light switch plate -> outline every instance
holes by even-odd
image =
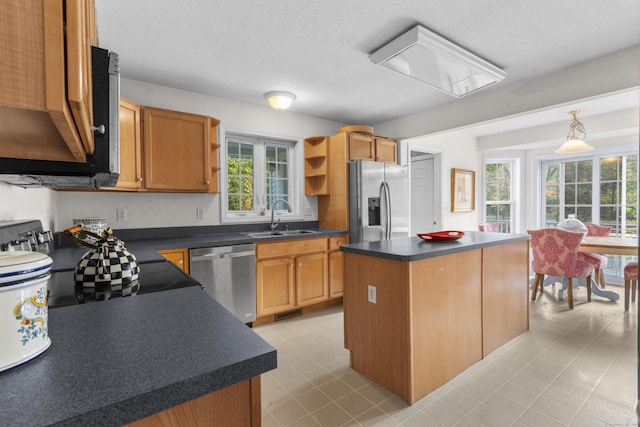
[[[368,301],[375,304],[377,303],[376,287],[372,285],[368,285]]]

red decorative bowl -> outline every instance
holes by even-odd
[[[426,241],[451,241],[459,239],[464,236],[464,232],[455,230],[446,230],[442,231],[428,233],[422,233],[416,235]]]

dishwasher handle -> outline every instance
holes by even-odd
[[[210,260],[221,259],[228,259],[249,256],[254,256],[256,251],[244,251],[246,252],[226,253],[221,254],[215,253],[211,253],[192,257],[190,261]]]

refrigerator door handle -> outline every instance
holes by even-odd
[[[384,221],[381,221],[382,234],[381,236],[382,240],[387,239],[387,214],[386,191],[386,187],[385,189],[386,182],[382,181],[380,185],[379,193],[380,203],[380,216],[384,215]]]
[[[389,240],[391,239],[391,226],[392,222],[391,215],[391,199],[389,186],[387,182],[383,181],[381,185],[381,193],[384,189],[384,204],[385,222],[385,226],[384,239]]]

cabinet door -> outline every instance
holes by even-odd
[[[147,107],[143,107],[143,140],[144,184],[147,190],[208,192],[210,185],[210,122],[209,117]]]
[[[343,295],[344,287],[344,253],[340,251],[334,251],[329,253],[329,276],[330,298],[335,298]]]
[[[375,160],[377,161],[394,164],[397,164],[397,154],[396,141],[383,138],[375,138]]]
[[[2,1],[0,49],[2,56],[0,65],[0,157],[45,160],[72,161],[85,161],[87,152],[80,136],[68,99],[67,57],[66,52],[69,46],[82,45],[87,40],[77,40],[78,32],[68,32],[65,41],[65,6],[63,0],[38,2]],[[85,77],[86,69],[81,65],[75,65],[71,71],[84,80],[80,90],[82,96],[90,85],[91,74]],[[75,13],[77,4],[70,3],[70,11]],[[91,142],[94,137],[91,130]],[[90,107],[87,113],[92,112]]]
[[[140,129],[141,124],[140,113],[140,106],[126,99],[120,98],[120,174],[116,188],[122,189],[139,190],[142,186],[142,167]]]
[[[375,160],[375,156],[373,140],[371,136],[363,134],[355,133],[351,133],[349,136],[349,161],[358,160]]]
[[[161,254],[169,261],[173,263],[183,270],[188,273],[189,271],[189,264],[188,249],[175,249],[173,250],[163,250],[157,251]]]
[[[296,257],[296,306],[304,306],[328,300],[327,253],[314,254],[301,256]]]
[[[96,32],[90,28],[90,24],[95,22],[91,14],[94,10],[87,0],[66,0],[65,4],[66,10],[67,69],[67,96],[77,129],[86,152],[90,154],[94,152],[92,81],[91,42],[92,34]]]
[[[294,308],[294,257],[284,257],[258,261],[256,262],[257,308],[257,317],[276,313]]]

